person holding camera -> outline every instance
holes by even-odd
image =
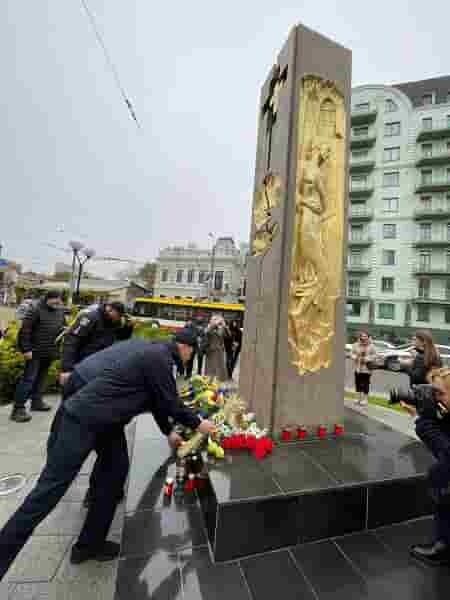
[[[435,457],[436,462],[430,469],[428,475],[428,481],[432,498],[435,506],[435,538],[430,544],[416,545],[411,548],[411,555],[418,560],[430,565],[450,565],[450,368],[441,369],[433,369],[429,375],[430,384],[424,384],[418,385],[408,392],[397,392],[393,401],[400,401],[402,406],[411,416],[418,417],[415,424],[416,434]]]
[[[430,333],[426,331],[417,331],[414,340],[414,350],[415,354],[413,358],[405,360],[400,360],[400,364],[401,370],[409,376],[410,380],[410,386],[428,383],[428,376],[431,370],[442,366],[442,362],[439,353],[434,344],[433,339]]]
[[[371,369],[376,357],[376,351],[367,332],[363,331],[359,333],[357,342],[353,345],[352,350],[351,357],[354,363],[355,371],[355,389],[358,394],[357,403],[362,406],[367,406],[370,389],[371,373]]]

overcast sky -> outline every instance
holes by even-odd
[[[147,260],[156,257],[159,248],[172,243],[196,242],[206,246],[210,230],[217,235],[231,235],[238,241],[247,241],[255,148],[258,91],[291,26],[301,21],[353,50],[353,84],[399,82],[450,73],[448,34],[450,6],[447,0],[377,0],[273,0],[183,1],[125,0],[87,0],[143,127],[140,132],[128,114],[79,0],[0,0],[0,151],[1,195],[0,240],[4,245],[3,255],[36,270],[50,269],[64,254],[43,245],[50,242],[64,247],[70,238],[79,237],[100,254]],[[115,268],[92,270],[114,273]]]

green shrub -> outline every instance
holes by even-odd
[[[0,401],[7,401],[12,399],[16,385],[23,371],[24,365],[24,359],[22,355],[17,349],[16,341],[18,330],[18,324],[14,322],[9,325],[8,332],[6,336],[0,341]]]
[[[172,337],[172,333],[169,329],[161,327],[153,327],[149,324],[140,322],[135,324],[134,329],[134,336],[137,337],[146,339],[151,341],[160,342],[170,341]]]

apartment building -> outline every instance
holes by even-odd
[[[354,88],[352,93],[350,178],[349,195],[349,241],[347,275],[348,329],[352,331],[364,326],[377,336],[407,337],[417,328],[429,328],[442,344],[450,341],[450,76],[393,85],[366,85]]]

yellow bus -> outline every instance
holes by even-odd
[[[235,320],[242,329],[245,308],[243,304],[236,304],[207,301],[203,301],[185,298],[169,298],[163,297],[153,298],[141,297],[135,299],[132,313],[135,318],[153,322],[156,325],[175,330],[182,328],[188,320],[201,320],[207,322],[213,314],[219,314],[223,316],[227,322]]]

